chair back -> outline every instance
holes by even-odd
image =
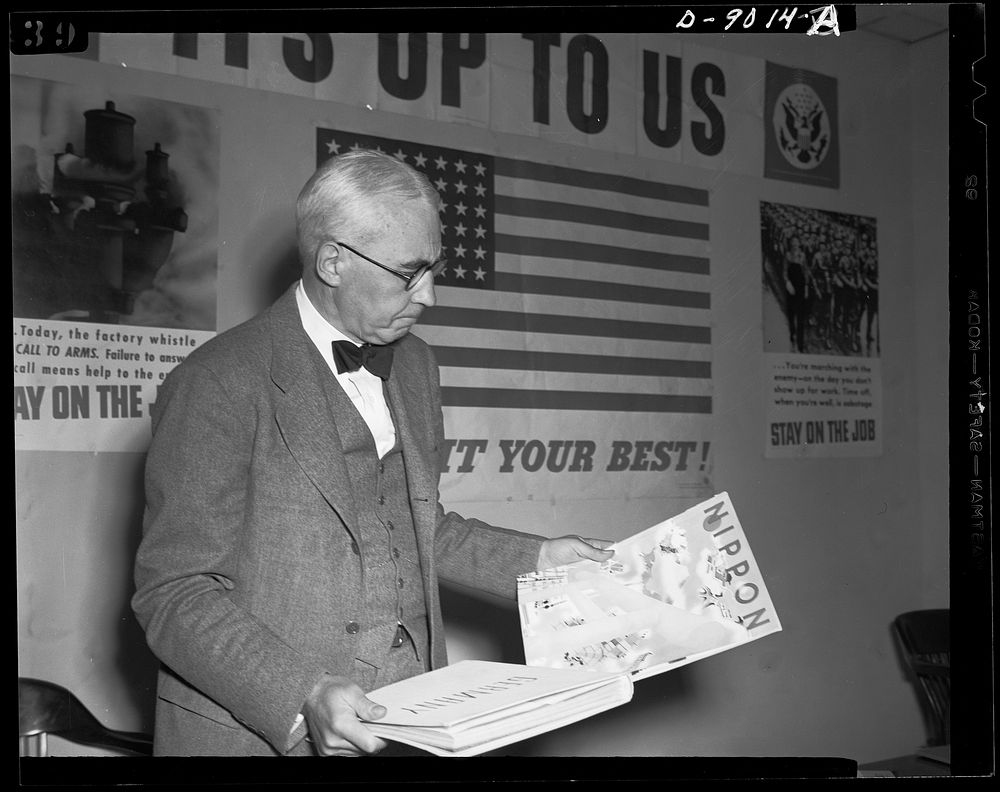
[[[52,734],[75,743],[133,755],[152,755],[152,736],[144,733],[120,731],[107,728],[92,714],[80,700],[64,687],[42,680],[18,677],[20,755],[47,755],[46,735]]]
[[[897,638],[912,683],[917,694],[928,732],[928,746],[950,744],[950,609],[932,609],[913,611],[901,614],[893,621],[893,630]]]

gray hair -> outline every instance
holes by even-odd
[[[437,212],[440,207],[440,196],[426,176],[396,157],[368,149],[356,149],[326,160],[308,180],[299,194],[296,205],[296,220],[299,254],[303,267],[309,267],[322,241],[331,237],[348,236],[355,240],[365,230],[358,227],[359,210],[381,196],[422,200]]]

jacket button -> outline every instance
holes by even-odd
[[[386,500],[384,495],[379,495],[377,501],[379,505],[384,505]]]
[[[399,549],[394,547],[392,550],[392,553],[393,557],[398,559],[400,556],[400,551]]]
[[[404,580],[403,578],[399,578],[398,580],[398,584],[399,588],[403,588],[404,586]]]
[[[390,531],[394,530],[395,527],[392,521],[387,521],[386,526]]]
[[[358,545],[356,541],[352,541],[351,545],[351,549],[354,554],[356,555],[360,555],[360,550]]]
[[[348,622],[345,626],[345,631],[349,634],[355,634],[359,632],[360,626],[357,622],[352,620]]]

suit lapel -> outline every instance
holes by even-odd
[[[419,550],[423,558],[433,558],[433,546],[436,523],[438,464],[434,449],[426,442],[431,430],[427,423],[426,408],[429,394],[419,385],[425,381],[426,373],[413,372],[410,367],[411,357],[406,354],[406,344],[398,344],[392,374],[385,385],[395,418],[396,429],[402,446],[411,507]]]
[[[447,660],[441,624],[439,592],[436,583],[435,556],[435,544],[438,509],[438,485],[440,464],[434,442],[427,439],[434,437],[434,421],[429,412],[432,407],[426,371],[415,369],[415,355],[409,354],[405,337],[397,346],[393,370],[386,387],[395,415],[396,428],[403,447],[404,462],[427,609],[430,619],[429,649],[433,667],[446,664]]]
[[[271,379],[280,391],[275,411],[275,419],[289,451],[332,508],[336,511],[356,541],[357,514],[341,441],[313,355],[312,343],[302,327],[293,287],[271,308],[272,345]]]
[[[275,412],[276,421],[290,453],[357,540],[357,512],[341,441],[315,359],[311,341],[302,327],[293,286],[270,310],[272,346],[271,379],[280,391]],[[437,488],[439,464],[434,446],[426,441],[431,433],[427,411],[429,396],[426,385],[426,372],[412,370],[413,356],[408,354],[405,342],[397,346],[393,371],[386,385],[403,454],[418,547],[422,557],[432,559],[437,515]]]

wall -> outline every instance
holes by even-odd
[[[945,417],[947,212],[944,185],[947,150],[947,43],[943,37],[909,48],[866,33],[820,39],[722,35],[698,40],[707,47],[806,67],[839,79],[842,179],[839,191],[766,180],[723,170],[711,184],[715,489],[731,493],[785,629],[763,640],[638,684],[632,704],[512,749],[515,753],[549,755],[647,755],[846,756],[862,762],[909,752],[924,739],[915,697],[901,673],[888,628],[897,612],[924,607],[948,607]],[[109,726],[125,729],[150,728],[155,666],[128,611],[129,561],[140,532],[142,454],[16,452],[19,674],[50,679],[72,688]],[[877,217],[882,330],[883,452],[878,458],[763,460],[764,394],[758,217],[761,199]],[[363,109],[331,105],[319,119],[314,101],[289,96],[191,81],[73,59],[15,60],[14,72],[65,82],[103,82],[110,90],[199,103],[220,111],[221,175],[235,198],[220,206],[219,330],[250,317],[274,296],[293,250],[291,202],[310,171],[310,157],[285,155],[275,142],[309,140],[318,121],[363,125]],[[462,503],[463,513],[554,536],[568,532],[616,538],[646,527],[677,510],[676,497],[604,502]],[[452,659],[467,656],[521,660],[515,611],[446,595]],[[593,168],[614,168],[615,155],[594,151]],[[433,122],[413,119],[415,132],[433,134]]]

